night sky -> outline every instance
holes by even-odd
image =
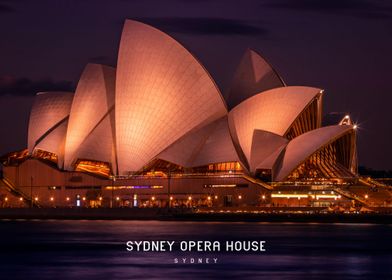
[[[117,52],[123,23],[126,18],[139,20],[159,28],[173,36],[198,57],[215,79],[224,94],[244,50],[249,47],[261,53],[280,74],[288,85],[302,85],[319,87],[325,89],[324,102],[324,112],[350,112],[353,119],[359,126],[359,164],[376,169],[392,169],[392,113],[392,54],[392,5],[384,1],[348,0],[271,0],[264,1],[196,0],[137,0],[133,1],[119,0],[104,1],[92,0],[57,1],[49,0],[0,0],[0,154],[26,147],[28,117],[34,94],[39,91],[58,90],[73,90],[83,69],[88,61],[116,66]]]

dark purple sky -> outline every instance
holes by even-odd
[[[210,72],[224,93],[244,50],[250,47],[262,53],[281,75],[288,85],[308,85],[325,89],[324,112],[350,112],[354,119],[359,125],[359,164],[378,169],[392,169],[392,105],[392,4],[385,4],[389,1],[345,0],[269,0],[264,1],[198,0],[113,0],[109,1],[87,0],[62,1],[44,0],[29,1],[25,0],[0,0],[0,128],[2,132],[0,139],[0,154],[25,147],[27,140],[27,123],[34,92],[58,89],[74,89],[81,71],[88,62],[92,62],[115,65],[122,25],[126,18],[140,20],[162,29],[180,41],[198,57]]]

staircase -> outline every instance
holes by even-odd
[[[252,177],[244,174],[245,175],[242,175],[243,178],[252,183],[257,184],[269,190],[273,190],[273,187],[270,185],[264,182],[263,181]]]
[[[370,178],[366,178],[360,177],[359,180],[359,182],[363,183],[365,185],[372,187],[376,186],[377,187],[390,189],[391,187],[382,183],[377,181]]]
[[[1,178],[0,180],[3,183],[7,190],[8,191],[13,195],[18,197],[22,197],[24,202],[29,205],[31,205],[31,203],[33,203],[33,206],[37,207],[41,207],[40,206],[37,202],[34,201],[32,202],[32,198],[19,190],[14,186],[12,182],[11,182],[6,178]]]
[[[369,207],[371,206],[368,201],[357,195],[353,193],[342,189],[338,187],[335,187],[334,190],[335,192],[352,200],[354,200],[364,205]]]

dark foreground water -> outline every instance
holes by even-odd
[[[386,225],[356,224],[301,224],[279,223],[227,223],[203,222],[129,221],[0,221],[0,279],[194,279],[392,279],[392,226]],[[266,252],[246,253],[221,252],[187,253],[181,252],[178,248],[173,252],[148,253],[144,252],[127,252],[125,243],[129,240],[221,240],[223,245],[225,240],[266,240]],[[199,259],[218,258],[217,264],[189,264],[191,258]],[[186,258],[186,264],[174,263],[175,259]]]

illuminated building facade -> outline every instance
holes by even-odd
[[[257,205],[270,203],[274,183],[355,180],[357,171],[356,140],[356,128],[349,118],[333,126],[322,127],[322,109],[323,89],[300,86],[288,86],[264,58],[252,50],[247,50],[234,77],[226,101],[213,79],[203,66],[185,47],[168,35],[148,25],[127,19],[123,30],[116,68],[89,63],[82,74],[75,92],[48,92],[38,93],[31,112],[28,133],[28,148],[26,152],[12,153],[3,157],[4,173],[3,185],[24,197],[33,199],[39,205],[79,205],[164,206],[170,202],[171,206],[204,206]]]

